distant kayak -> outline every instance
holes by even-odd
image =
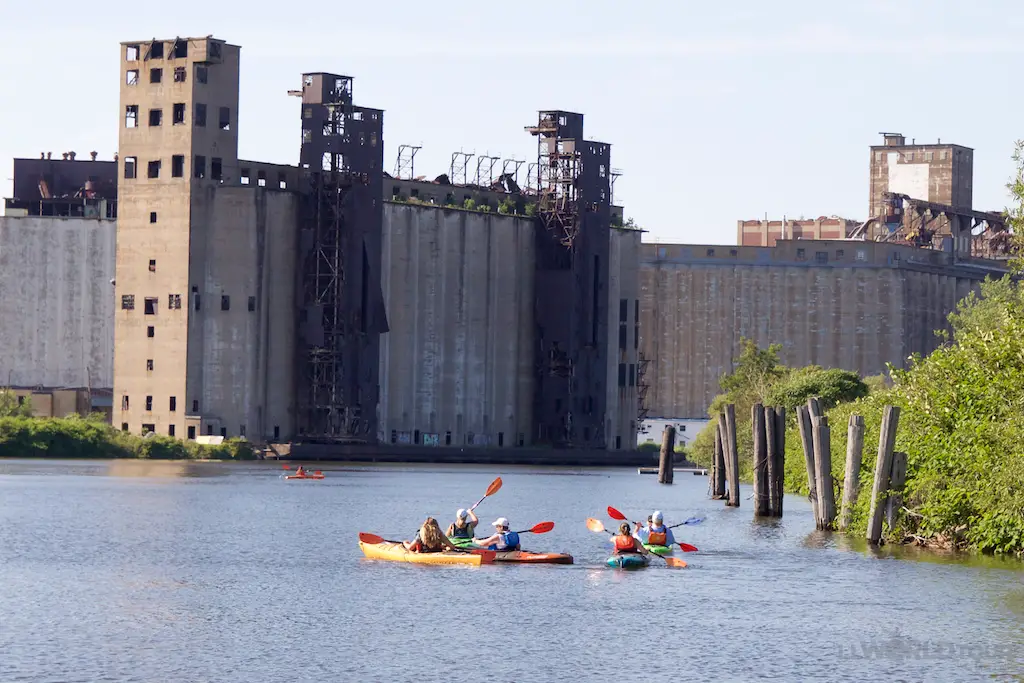
[[[627,553],[625,554],[619,554],[610,556],[607,560],[608,566],[626,569],[633,569],[647,567],[651,560],[646,556],[639,553]]]
[[[387,541],[376,544],[371,544],[360,541],[360,548],[366,558],[373,559],[422,564],[436,564],[447,565],[458,564],[475,566],[489,562],[487,557],[477,554],[448,551],[431,553],[422,553],[410,552],[402,543]]]

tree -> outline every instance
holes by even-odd
[[[19,401],[19,397],[11,389],[0,389],[0,418],[5,417],[31,417],[33,413],[30,401]]]
[[[766,404],[784,406],[789,412],[793,411],[812,397],[818,397],[824,411],[838,404],[853,401],[868,395],[869,389],[867,385],[855,372],[839,369],[824,369],[818,366],[808,366],[803,368],[793,370],[784,378],[777,381],[767,393]]]
[[[729,400],[725,402],[734,402],[742,397],[737,394],[744,394],[743,398],[752,398],[754,402],[764,400],[773,384],[786,374],[786,368],[780,364],[778,355],[782,348],[781,344],[771,344],[767,349],[761,350],[754,341],[746,338],[741,338],[740,343],[741,350],[739,357],[735,359],[735,370],[730,374],[724,375],[720,380],[720,386]]]

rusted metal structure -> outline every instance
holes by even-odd
[[[542,225],[537,231],[535,281],[536,369],[534,416],[537,442],[562,447],[605,448],[605,426],[608,350],[608,262],[610,231],[610,145],[583,140],[583,115],[562,111],[541,111],[536,125],[525,129],[538,138],[537,185],[537,212]],[[620,385],[625,386],[625,377],[620,377]]]
[[[308,73],[303,76],[302,96],[300,168],[303,178],[299,237],[298,432],[304,441],[376,443],[379,387],[379,335],[389,330],[380,284],[382,217],[382,111],[353,105],[351,77],[325,73]]]

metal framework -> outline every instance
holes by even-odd
[[[519,160],[512,158],[502,160],[502,171],[501,175],[504,177],[511,177],[517,187],[519,183],[519,174],[521,166],[525,163],[525,160]]]
[[[636,376],[637,396],[637,417],[636,426],[637,432],[642,431],[644,423],[649,413],[649,407],[646,400],[650,385],[647,379],[647,371],[650,361],[641,350],[638,352]]]
[[[300,274],[298,430],[301,437],[312,442],[376,442],[377,424],[379,334],[388,330],[379,278],[382,219],[382,111],[353,106],[351,77],[316,72],[303,76],[302,103],[302,141],[299,164],[303,175],[302,220],[300,231]]]
[[[487,155],[479,155],[477,158],[475,184],[479,186],[488,186],[492,184],[494,180],[494,168],[497,162],[501,160],[500,157],[495,157]],[[485,163],[487,166],[487,173],[485,178],[483,171]]]
[[[400,179],[414,179],[414,159],[416,154],[423,146],[404,145],[399,145],[394,172],[394,177]],[[407,176],[403,174],[407,172]]]
[[[464,185],[468,184],[468,167],[470,161],[475,154],[473,153],[466,153],[461,151],[452,153],[449,175],[450,181],[453,185]]]

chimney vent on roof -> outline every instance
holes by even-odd
[[[40,155],[40,159],[43,160],[47,157],[46,156],[45,152],[41,152]]]
[[[69,151],[71,152],[68,152],[69,159],[73,161],[75,160],[76,154],[74,151]]]
[[[92,161],[96,161],[98,156],[98,152],[94,151],[90,152],[91,159]]]
[[[52,156],[52,152],[46,152],[46,159],[49,160],[50,160]]]
[[[66,152],[62,153],[62,159],[66,161],[67,159],[68,161],[68,154],[69,153]]]

